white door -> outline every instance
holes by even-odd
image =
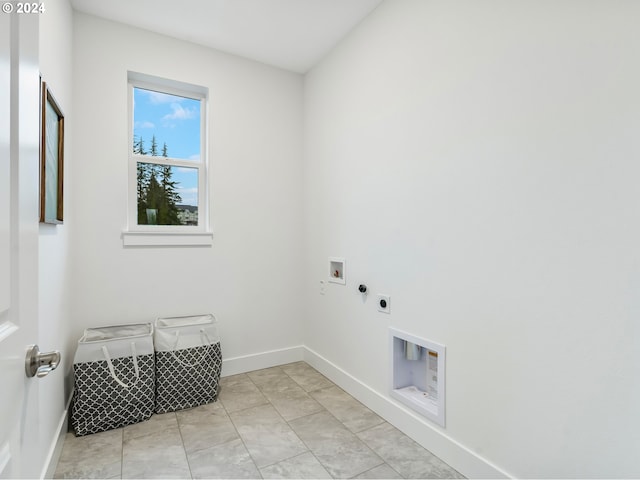
[[[25,357],[28,345],[36,342],[37,335],[38,295],[38,157],[39,119],[38,24],[37,15],[23,15],[0,13],[0,478],[28,478],[40,477],[40,452],[29,452],[29,444],[37,447],[38,387],[36,378],[27,378],[25,371]]]

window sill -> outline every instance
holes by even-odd
[[[128,247],[135,247],[154,246],[158,247],[187,246],[211,246],[213,242],[213,233],[209,232],[188,233],[176,232],[169,233],[167,232],[142,232],[122,231],[123,246]]]

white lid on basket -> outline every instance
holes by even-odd
[[[102,342],[113,340],[120,340],[126,338],[138,337],[151,335],[153,331],[153,326],[149,323],[145,323],[143,324],[138,324],[120,325],[89,328],[85,329],[84,335],[79,341],[79,343]]]
[[[156,328],[167,328],[200,325],[210,325],[216,321],[215,316],[211,314],[203,314],[201,315],[184,316],[174,317],[160,317],[156,319],[155,324]]]
[[[85,329],[84,335],[79,339],[74,359],[74,363],[92,362],[105,360],[103,348],[107,348],[109,356],[113,359],[135,356],[150,355],[154,354],[153,343],[153,325],[149,323],[139,324],[117,325],[92,328]]]

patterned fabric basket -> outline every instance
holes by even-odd
[[[102,327],[86,329],[83,336],[79,341],[74,361],[74,390],[71,417],[72,428],[78,436],[99,432],[124,426],[146,420],[153,414],[154,404],[154,367],[153,328],[151,323]]]
[[[210,314],[191,316],[158,318],[155,323],[154,336],[154,346],[156,354],[156,413],[164,413],[197,406],[215,401],[217,397],[222,361],[220,342],[215,317]]]

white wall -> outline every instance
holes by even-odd
[[[70,218],[70,206],[73,201],[71,191],[73,158],[71,147],[74,117],[72,106],[72,88],[73,12],[67,0],[46,3],[45,13],[39,15],[39,65],[42,78],[48,85],[65,115],[64,183],[65,187],[64,224],[60,225],[39,224],[39,255],[38,302],[39,318],[37,343],[42,351],[59,350],[62,354],[62,362],[58,369],[48,376],[37,381],[39,392],[39,439],[42,443],[40,449],[32,449],[46,455],[53,455],[51,450],[64,423],[64,415],[71,388],[65,388],[65,376],[68,381],[74,350],[73,342],[69,335],[70,327],[69,295],[70,291],[70,231],[73,227],[73,222]],[[47,467],[48,458],[33,458],[43,468]]]
[[[188,43],[75,12],[74,27],[74,114],[77,121],[73,139],[74,167],[72,218],[74,223],[72,335],[77,339],[85,327],[154,320],[158,316],[212,312],[218,317],[224,359],[300,345],[302,338],[302,305],[300,280],[302,269],[302,162],[302,76]],[[127,201],[127,70],[209,87],[209,125],[211,202],[214,239],[212,248],[123,248],[121,234],[126,225]]]
[[[306,346],[379,393],[388,397],[388,329],[389,325],[447,346],[447,429],[426,423],[423,430],[433,429],[516,477],[639,477],[637,450],[640,443],[640,374],[638,316],[640,309],[640,205],[638,201],[640,102],[640,38],[638,30],[640,3],[631,1],[460,1],[387,0],[305,78],[305,194],[307,269],[305,276]],[[318,281],[327,277],[327,256],[345,256],[347,285],[328,284],[326,296],[319,295]],[[377,314],[372,296],[363,304],[356,288],[366,282],[371,292],[391,294],[391,315]]]

